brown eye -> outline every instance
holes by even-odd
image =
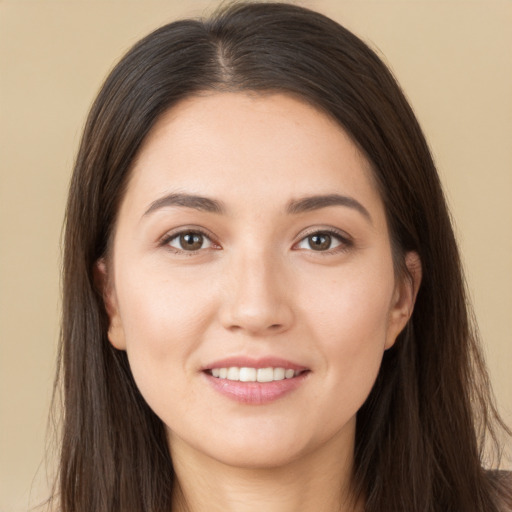
[[[191,251],[197,250],[201,248],[203,243],[203,235],[196,233],[188,233],[180,235],[179,239],[181,247],[185,250],[193,250]]]
[[[191,252],[196,251],[207,248],[211,246],[211,242],[208,237],[199,232],[190,231],[181,233],[173,237],[167,244],[172,247],[181,251],[187,251]]]
[[[337,233],[325,231],[319,231],[310,234],[301,240],[296,247],[303,250],[312,250],[317,252],[328,251],[339,247],[340,249],[351,245],[349,240],[346,239]]]
[[[312,250],[318,251],[322,251],[327,250],[331,248],[332,239],[330,235],[322,233],[318,233],[308,236],[307,238],[309,246]]]

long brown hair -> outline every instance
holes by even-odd
[[[234,3],[207,20],[181,20],[158,29],[134,46],[113,70],[100,91],[87,120],[72,179],[66,215],[63,283],[63,314],[59,380],[64,395],[58,502],[61,512],[161,512],[171,510],[173,468],[162,423],[147,405],[135,385],[125,353],[113,348],[107,338],[108,321],[101,295],[94,285],[93,267],[108,251],[121,198],[137,151],[159,116],[182,99],[206,90],[279,91],[291,94],[322,109],[346,130],[371,163],[387,213],[397,269],[403,269],[403,253],[416,250],[422,261],[423,279],[412,318],[392,349],[386,351],[376,383],[357,417],[354,477],[356,492],[364,496],[367,512],[497,512],[505,489],[482,468],[484,442],[489,436],[497,444],[496,428],[507,430],[497,415],[467,304],[461,264],[440,182],[424,137],[412,111],[392,75],[372,50],[346,29],[322,15],[301,7],[277,3]]]

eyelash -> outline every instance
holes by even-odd
[[[187,256],[193,256],[203,249],[201,248],[197,250],[186,250],[177,248],[170,245],[172,241],[184,235],[200,235],[205,239],[209,241],[213,248],[220,248],[220,245],[215,243],[212,236],[204,230],[195,227],[193,228],[183,229],[170,233],[163,237],[160,243],[161,246],[164,246],[176,254],[181,254]]]
[[[345,233],[331,228],[325,229],[319,229],[317,228],[303,234],[299,241],[292,246],[294,248],[314,235],[321,236],[327,236],[337,240],[340,244],[332,248],[325,250],[304,249],[320,255],[329,255],[349,250],[353,246],[353,242]],[[186,235],[199,235],[210,242],[211,248],[217,249],[221,246],[213,241],[213,237],[204,230],[197,228],[184,229],[170,233],[163,237],[160,243],[161,246],[164,246],[176,254],[182,254],[188,256],[193,256],[205,248],[200,248],[196,250],[186,250],[171,246],[170,243],[181,236]]]
[[[340,243],[336,247],[325,250],[320,250],[316,251],[313,249],[304,249],[321,256],[325,256],[345,252],[351,248],[354,244],[351,238],[345,233],[332,228],[320,229],[316,228],[301,235],[301,239],[293,246],[295,247],[304,242],[309,238],[315,235],[321,235],[330,237],[337,240]]]

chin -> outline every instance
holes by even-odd
[[[265,470],[281,468],[286,466],[301,458],[302,453],[296,450],[283,449],[279,447],[273,448],[269,446],[247,446],[239,448],[235,447],[219,453],[212,453],[211,457],[215,459],[219,462],[230,467],[251,470]]]
[[[205,428],[200,432],[187,432],[183,436],[168,430],[168,439],[171,455],[180,458],[184,456],[191,457],[202,464],[215,463],[220,463],[233,468],[257,469],[271,469],[285,466],[300,458],[314,449],[315,443],[296,432],[291,432],[284,426],[269,429],[260,424],[258,429],[250,428],[247,424],[244,429],[227,429],[223,432],[207,432]]]

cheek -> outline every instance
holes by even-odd
[[[353,269],[347,275],[330,280],[323,291],[309,296],[306,315],[309,320],[309,327],[322,349],[328,374],[328,381],[332,387],[347,392],[347,399],[351,401],[351,393],[356,402],[365,399],[370,390],[377,375],[385,348],[390,316],[390,306],[394,288],[393,273],[380,271],[377,265],[370,272],[367,267],[359,272]]]
[[[384,297],[365,293],[361,290],[338,287],[338,294],[332,293],[333,300],[326,309],[326,302],[312,303],[313,313],[317,320],[315,336],[322,348],[323,358],[323,382],[321,391],[316,398],[321,403],[320,408],[330,412],[324,419],[322,428],[327,432],[336,432],[340,425],[348,424],[355,416],[368,397],[378,375],[385,347],[387,320],[387,302]]]
[[[192,376],[196,369],[191,366],[191,356],[204,339],[205,330],[211,316],[212,307],[212,297],[208,298],[199,290],[200,286],[191,280],[166,279],[163,273],[154,268],[154,272],[144,271],[139,265],[139,272],[124,273],[125,278],[118,280],[122,287],[118,289],[119,309],[124,331],[127,355],[134,378],[142,394],[154,409],[158,410],[159,397],[181,395],[181,390],[186,390],[186,379]]]
[[[330,334],[326,336],[326,342],[336,346],[350,340],[359,340],[355,349],[367,344],[384,343],[390,316],[391,302],[394,291],[394,282],[391,265],[382,264],[360,268],[351,268],[330,279],[324,279],[322,288],[313,293],[307,295],[308,302],[307,309],[319,328]]]
[[[212,295],[208,296],[204,293],[203,281],[195,276],[189,276],[185,273],[175,273],[171,278],[165,265],[152,265],[150,260],[147,264],[132,265],[137,271],[124,271],[124,278],[118,280],[122,287],[118,292],[120,313],[125,331],[128,348],[143,345],[144,349],[166,352],[175,345],[184,349],[189,345],[178,341],[194,338],[210,318],[209,310],[213,308]]]

